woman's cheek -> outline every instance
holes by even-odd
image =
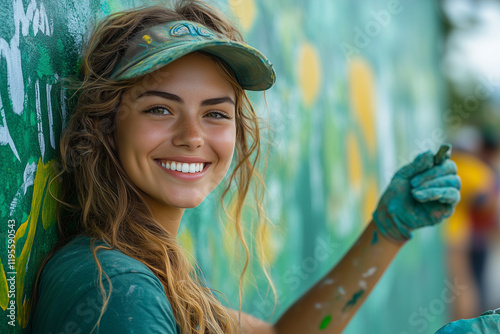
[[[220,152],[221,158],[225,160],[227,165],[226,172],[228,168],[234,155],[236,136],[235,126],[228,128],[223,131],[219,133],[217,144]]]

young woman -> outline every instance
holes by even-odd
[[[454,163],[445,158],[436,160],[431,152],[424,153],[397,173],[381,199],[372,221],[342,261],[272,325],[242,312],[226,308],[192,267],[175,239],[184,209],[195,207],[223,180],[234,158],[234,168],[228,180],[235,190],[235,227],[248,253],[241,230],[241,210],[252,182],[259,179],[256,169],[260,155],[259,121],[244,90],[266,90],[275,82],[275,74],[271,64],[260,52],[245,44],[236,28],[217,10],[199,1],[179,1],[172,10],[158,6],[127,11],[112,15],[98,25],[91,37],[81,68],[82,78],[77,91],[78,99],[72,118],[61,140],[62,184],[64,193],[58,219],[62,243],[47,262],[39,278],[37,306],[31,320],[32,332],[40,333],[337,333],[342,330],[367,296],[401,246],[410,238],[413,229],[438,223],[451,214],[459,198],[460,183]],[[348,303],[332,298],[339,289],[350,298]],[[362,289],[358,283],[362,274],[365,280]]]

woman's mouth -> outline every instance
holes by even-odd
[[[162,161],[158,161],[161,166],[169,170],[176,171],[183,173],[196,173],[201,172],[204,168],[206,164],[202,162],[196,163],[190,163],[171,161],[166,161],[160,160]]]

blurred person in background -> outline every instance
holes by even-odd
[[[448,268],[450,277],[469,287],[457,296],[453,303],[451,316],[453,320],[471,318],[489,309],[486,300],[488,289],[485,284],[486,261],[494,241],[499,235],[499,220],[500,180],[497,166],[500,155],[500,142],[499,135],[490,127],[478,127],[468,126],[461,129],[455,137],[452,157],[457,164],[458,173],[462,181],[462,200],[458,205],[454,214],[445,226],[445,235],[448,251]]]

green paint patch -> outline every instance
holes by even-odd
[[[40,55],[38,66],[36,70],[37,73],[39,78],[41,78],[45,75],[46,76],[52,76],[54,75],[51,64],[51,57],[48,51],[45,47],[41,46],[38,47],[38,48]]]
[[[325,317],[322,321],[319,327],[320,330],[324,330],[329,324],[331,321],[332,317],[329,315]]]
[[[358,299],[362,297],[365,291],[364,289],[360,289],[360,290],[356,292],[348,302],[347,302],[342,310],[343,312],[347,310],[349,308],[353,306],[357,303]]]
[[[65,48],[63,43],[61,39],[59,38],[58,38],[56,43],[57,47],[58,56],[63,57],[65,53]]]
[[[10,204],[11,203],[7,204],[7,200],[5,194],[1,193],[3,194],[0,194],[0,213],[4,216],[2,217],[7,217],[8,213],[8,208]]]
[[[375,230],[373,233],[373,235],[371,243],[373,245],[377,243],[378,241],[378,232]]]

